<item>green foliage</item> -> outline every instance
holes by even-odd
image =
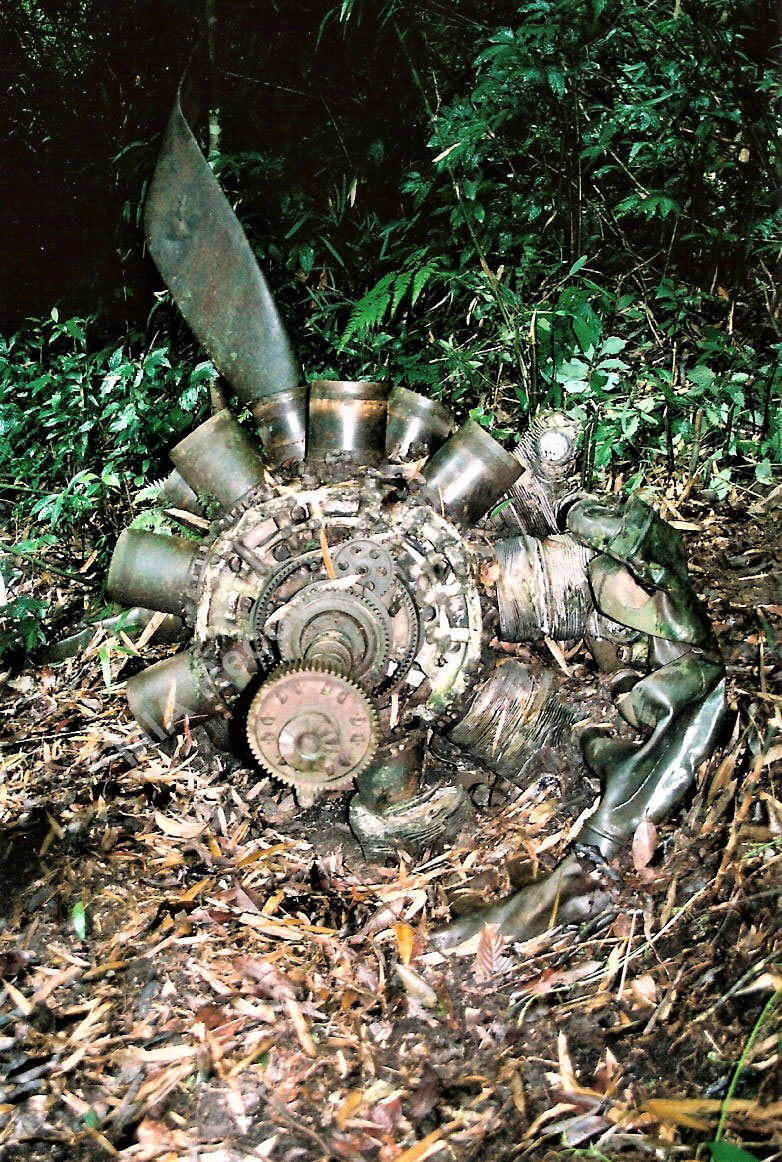
[[[0,657],[20,651],[24,654],[32,653],[45,639],[42,621],[48,610],[48,603],[26,595],[20,595],[13,600],[0,605]]]
[[[202,416],[208,400],[208,382],[214,373],[210,363],[202,362],[193,369],[172,363],[167,346],[146,343],[143,335],[130,335],[125,343],[92,349],[88,339],[92,319],[68,319],[60,322],[56,309],[50,319],[31,324],[27,330],[0,342],[0,482],[16,496],[15,516],[17,525],[52,530],[59,536],[70,535],[93,516],[110,517],[114,505],[126,505],[130,492],[144,484],[150,471],[161,471],[164,450]]]
[[[711,1162],[758,1162],[757,1156],[739,1146],[725,1141],[716,1141],[708,1143],[708,1147],[710,1151]]]

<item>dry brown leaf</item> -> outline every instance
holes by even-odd
[[[503,955],[505,947],[505,941],[500,931],[500,926],[495,924],[488,924],[483,927],[480,937],[473,966],[474,977],[477,982],[482,983],[498,973],[506,971],[511,965],[511,960]]]
[[[415,933],[411,926],[402,922],[393,924],[393,930],[396,938],[397,948],[401,962],[405,966],[409,965],[412,956],[415,940]]]
[[[653,856],[657,846],[658,838],[657,828],[652,820],[645,815],[635,830],[632,843],[632,858],[635,869],[639,871],[647,867]]]
[[[194,821],[164,816],[161,812],[156,810],[154,816],[156,823],[165,834],[178,839],[193,839],[198,837],[205,831],[205,825]]]
[[[434,1152],[434,1148],[442,1141],[442,1131],[438,1129],[427,1135],[417,1143],[403,1151],[394,1160],[394,1162],[419,1162]]]
[[[317,1057],[317,1049],[308,1027],[306,1020],[298,1003],[291,997],[287,997],[284,1002],[287,1013],[293,1024],[296,1033],[303,1050],[309,1057]]]

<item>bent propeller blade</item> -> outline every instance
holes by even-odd
[[[251,403],[272,393],[295,388],[302,380],[299,364],[274,300],[241,225],[195,139],[181,104],[191,105],[189,94],[181,84],[165,134],[145,206],[145,231],[149,250],[180,311],[214,364],[244,402]]]

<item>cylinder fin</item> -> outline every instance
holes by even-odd
[[[131,712],[148,735],[154,739],[161,740],[172,733],[177,726],[187,718],[191,720],[210,718],[220,711],[222,704],[206,675],[196,674],[192,652],[187,650],[157,663],[129,679],[126,684],[126,692]]]
[[[126,529],[119,537],[111,561],[108,578],[108,588],[114,599],[128,606],[136,606],[182,616],[184,597],[197,548],[196,543],[180,538],[137,529]]]
[[[588,580],[587,565],[594,553],[566,535],[553,536],[543,540],[530,536],[522,535],[497,541],[496,550],[500,571],[497,584],[501,637],[507,641],[525,641],[547,637],[557,640],[571,640],[588,634],[600,636],[600,624]]]
[[[272,392],[293,388],[302,382],[301,372],[279,312],[242,227],[218,183],[191,130],[188,119],[195,120],[199,104],[196,86],[183,81],[169,121],[145,206],[145,230],[150,253],[181,312],[217,368],[244,402],[252,402]]]
[[[477,523],[510,487],[522,471],[521,464],[476,422],[468,420],[446,442],[425,466],[422,472],[433,506],[439,511],[463,527],[468,528]]]
[[[171,458],[184,479],[199,496],[213,496],[223,508],[228,508],[264,479],[264,464],[252,440],[227,410],[221,410],[201,425],[172,449]]]
[[[388,418],[386,432],[386,455],[390,458],[406,459],[418,455],[432,454],[442,445],[454,428],[453,414],[442,403],[397,385],[392,391],[388,400]]]
[[[450,740],[477,758],[489,768],[514,781],[520,781],[528,762],[538,754],[543,746],[555,746],[564,740],[576,719],[572,710],[564,706],[553,690],[553,679],[548,671],[539,680],[519,661],[514,659],[499,665],[480,688],[466,714],[449,732]]]
[[[331,454],[341,453],[360,463],[370,464],[378,462],[384,456],[387,409],[388,385],[380,382],[360,381],[355,382],[316,380],[310,383],[307,459],[320,460]]]

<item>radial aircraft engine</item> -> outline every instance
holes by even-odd
[[[646,815],[658,821],[682,798],[717,739],[724,711],[723,668],[709,623],[691,588],[679,536],[640,500],[568,496],[578,432],[557,413],[535,419],[511,453],[472,419],[457,427],[443,403],[386,382],[304,381],[288,336],[241,226],[195,140],[179,94],[169,123],[146,205],[145,226],[149,250],[190,327],[254,421],[255,437],[223,407],[176,446],[159,502],[206,530],[200,540],[130,528],[120,535],[109,570],[109,589],[117,601],[168,615],[161,630],[190,638],[184,648],[127,680],[129,707],[146,732],[159,740],[188,724],[232,722],[261,770],[293,788],[302,806],[334,791],[353,789],[348,822],[370,858],[382,858],[402,845],[419,849],[454,835],[470,812],[462,781],[422,778],[432,738],[444,738],[481,768],[522,783],[531,753],[556,745],[577,726],[577,714],[557,695],[555,675],[498,649],[501,643],[586,640],[600,668],[614,672],[626,729],[621,737],[583,732],[584,758],[603,783],[602,797],[563,864],[494,908],[461,919],[436,935],[442,945],[461,942],[491,920],[519,939],[544,929],[556,907],[560,923],[586,918],[605,904],[604,867]]]

